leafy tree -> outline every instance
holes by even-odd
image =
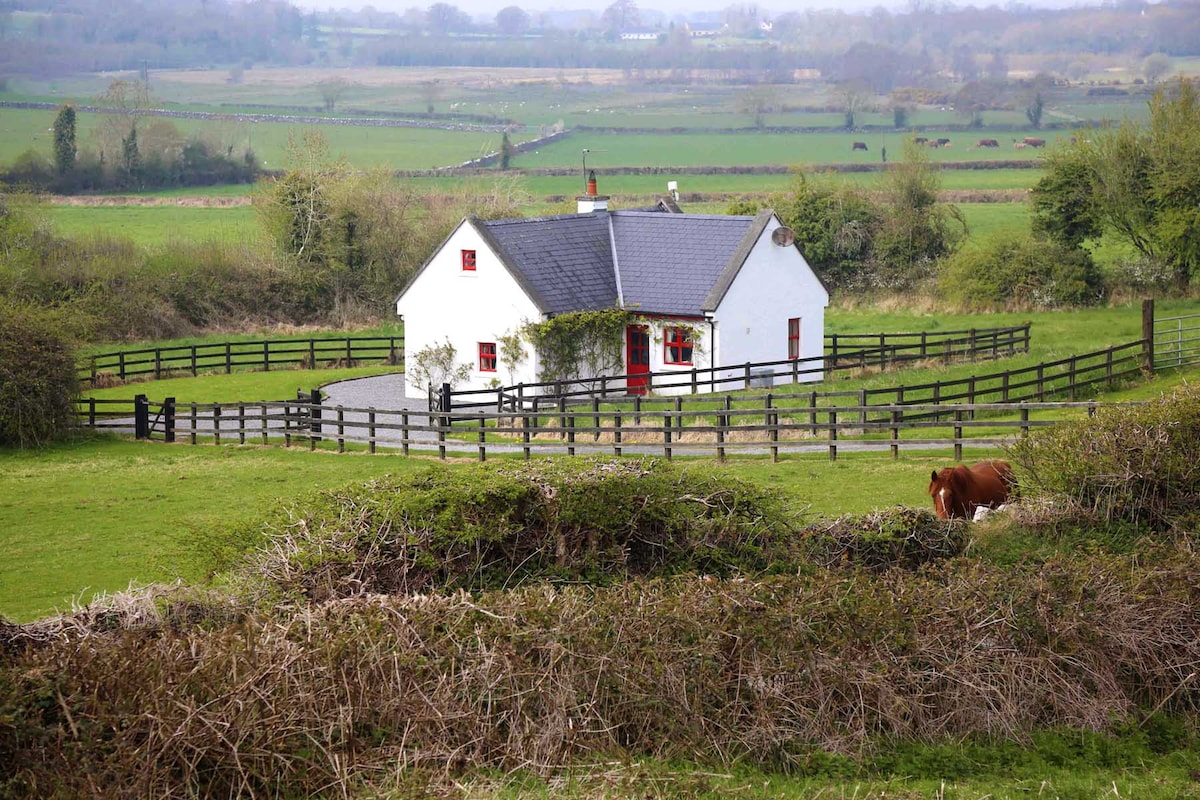
[[[518,6],[507,6],[496,13],[495,22],[499,31],[505,35],[514,36],[525,33],[530,27],[530,15]]]
[[[1148,83],[1153,85],[1173,68],[1173,63],[1170,57],[1165,54],[1160,52],[1151,54],[1145,58],[1142,64],[1142,72]]]
[[[121,168],[127,180],[135,181],[140,171],[141,159],[137,136],[137,128],[135,124],[122,140],[122,149]]]
[[[60,176],[68,173],[74,168],[77,154],[76,141],[76,112],[73,106],[65,103],[60,110],[53,125],[54,141],[54,158],[56,170]]]
[[[1035,91],[1033,95],[1025,109],[1025,114],[1032,126],[1036,129],[1040,127],[1044,111],[1044,99],[1041,91]]]
[[[797,172],[788,191],[772,195],[768,202],[784,223],[795,231],[797,244],[808,262],[830,287],[862,288],[872,283],[874,272],[873,254],[876,235],[882,222],[883,209],[871,196],[857,187]],[[736,214],[756,213],[757,204],[742,203],[730,206],[729,213]]]
[[[959,252],[945,262],[940,278],[940,290],[943,297],[965,309],[1000,309],[1015,306],[1030,308],[1052,308],[1091,305],[1103,298],[1104,292],[1101,276],[1090,255],[1085,251],[1030,237],[1020,238],[1002,237]]]
[[[889,167],[882,187],[886,210],[875,238],[874,257],[879,266],[879,277],[889,286],[896,288],[910,285],[932,275],[935,261],[953,252],[966,233],[966,223],[956,207],[937,202],[941,184],[938,168],[931,162],[927,150],[908,139],[903,146],[902,161]]]
[[[501,170],[509,170],[511,160],[516,152],[515,147],[511,141],[507,131],[505,131],[502,136],[500,151],[499,165]]]
[[[1150,102],[1150,119],[1148,125],[1127,121],[1116,127],[1093,130],[1070,145],[1046,154],[1047,175],[1035,185],[1032,195],[1035,227],[1066,244],[1078,245],[1086,238],[1108,231],[1130,244],[1146,258],[1169,265],[1179,288],[1187,287],[1200,264],[1200,104],[1195,83],[1181,79],[1176,84],[1158,90]]]
[[[438,2],[427,8],[426,19],[429,30],[433,33],[443,35],[453,32],[460,32],[469,30],[471,26],[471,18],[455,6],[444,2]]]
[[[634,0],[616,0],[606,8],[601,17],[601,22],[606,31],[615,33],[635,27],[641,23],[640,13]]]

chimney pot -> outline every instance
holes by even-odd
[[[598,196],[598,190],[596,176],[594,170],[593,170],[588,173],[586,194],[590,196]]]

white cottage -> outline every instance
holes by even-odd
[[[624,350],[629,392],[643,392],[647,381],[638,375],[719,366],[739,367],[749,362],[818,359],[823,355],[823,320],[829,294],[792,240],[791,233],[769,209],[753,217],[684,214],[668,199],[651,209],[608,211],[606,197],[592,194],[579,198],[578,214],[501,220],[464,219],[427,261],[395,303],[405,325],[405,346],[409,357],[427,347],[450,341],[461,360],[473,364],[469,379],[458,390],[538,381],[536,353],[514,368],[499,360],[498,340],[528,323],[568,312],[623,307],[639,317],[626,331]],[[405,389],[409,397],[423,397],[427,389],[410,379]]]

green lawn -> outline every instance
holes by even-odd
[[[97,234],[126,237],[143,246],[155,249],[167,247],[176,242],[229,241],[252,241],[260,235],[261,230],[253,209],[249,206],[215,207],[183,206],[65,206],[45,205],[41,210],[57,231],[66,236],[84,238]]]

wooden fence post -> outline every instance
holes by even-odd
[[[344,423],[344,409],[342,405],[338,405],[336,410],[337,426],[337,448],[339,453],[345,453]]]
[[[268,431],[267,408],[266,402],[259,405],[260,413],[260,429],[262,444],[265,445],[268,443]]]
[[[893,410],[891,413],[891,420],[892,424],[891,431],[891,453],[894,460],[898,459],[900,446],[899,442],[900,420],[900,411]]]
[[[408,456],[410,445],[409,414],[406,410],[401,413],[401,432],[402,455]]]
[[[522,439],[524,460],[528,461],[531,457],[530,442],[530,434],[529,427],[530,419],[522,408],[521,415]]]
[[[771,444],[770,450],[771,454],[772,462],[778,462],[778,444],[779,438],[778,417],[778,413],[773,410],[773,400],[772,393],[767,393],[765,400],[765,406],[764,423],[768,429],[768,433]]]
[[[146,394],[136,394],[134,400],[134,417],[135,439],[148,439],[150,434],[149,431],[149,404]]]
[[[164,398],[163,407],[164,431],[164,441],[168,443],[174,443],[176,439],[176,403],[175,396]]]
[[[478,460],[482,462],[486,461],[486,442],[485,423],[484,416],[482,411],[478,411],[477,425],[478,431],[477,435],[478,447]]]
[[[672,441],[671,420],[670,412],[665,412],[663,419],[663,432],[664,456],[669,462],[672,458],[672,449],[671,445]]]
[[[837,411],[831,409],[829,412],[829,440],[828,449],[830,461],[836,461],[837,457],[837,441],[838,437],[837,430]]]
[[[1154,299],[1148,298],[1143,300],[1142,307],[1142,328],[1143,350],[1143,369],[1149,377],[1154,375],[1155,368],[1154,364],[1155,354],[1154,331]]]
[[[239,444],[245,445],[246,436],[245,415],[245,403],[238,403],[238,428]]]
[[[377,449],[376,434],[376,411],[374,407],[370,407],[368,414],[368,445],[370,454],[375,454]]]
[[[219,446],[221,443],[221,407],[219,403],[213,403],[213,427],[214,443]]]
[[[190,410],[189,414],[190,420],[190,445],[197,445],[197,404],[193,402],[189,404]]]
[[[622,454],[621,442],[622,444],[622,415],[616,412],[613,417],[614,423],[614,453],[619,458]]]
[[[954,460],[961,463],[963,450],[962,439],[962,426],[963,412],[960,410],[955,410],[954,441]]]

